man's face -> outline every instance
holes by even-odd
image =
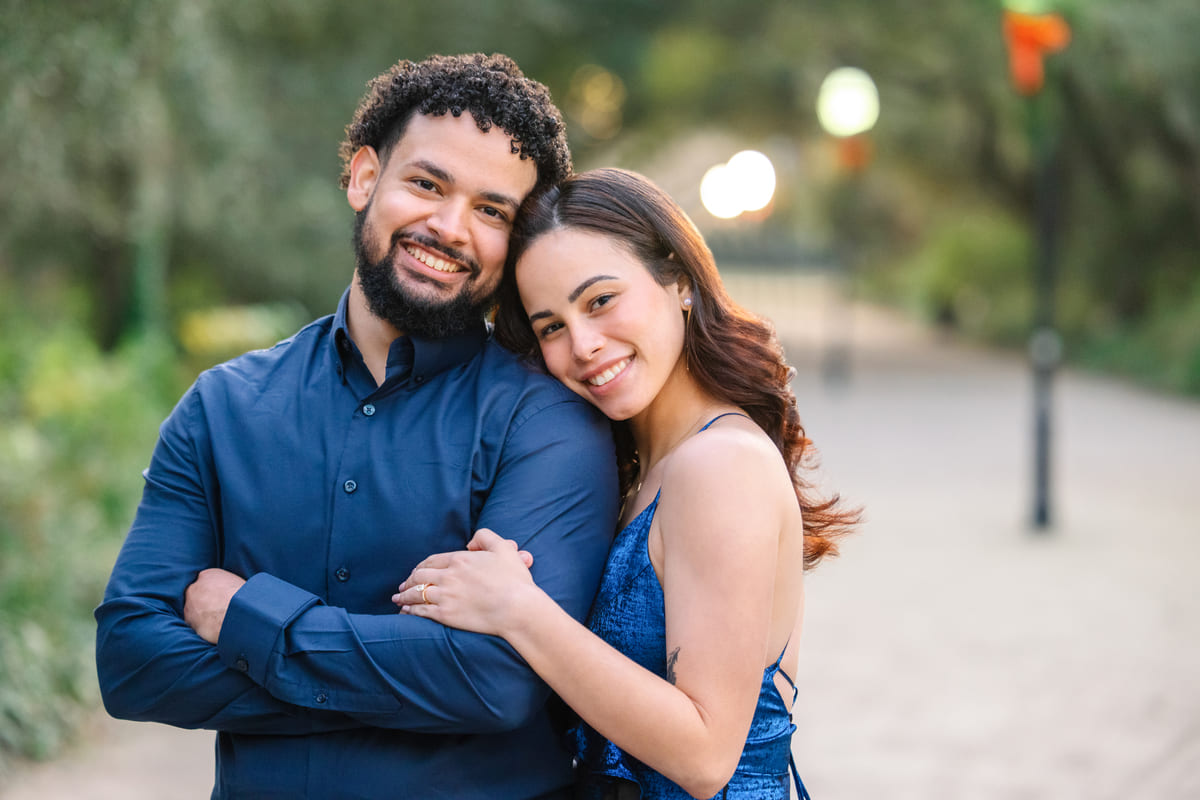
[[[536,183],[535,163],[512,152],[509,136],[496,126],[483,133],[468,112],[458,117],[415,114],[383,163],[372,148],[362,148],[352,162],[348,200],[357,213],[354,237],[358,279],[371,312],[401,332],[435,337],[455,334],[479,322],[500,281],[513,220],[520,204]]]

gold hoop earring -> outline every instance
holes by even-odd
[[[690,330],[690,321],[693,302],[691,297],[685,297],[682,302],[682,307],[685,318],[684,342],[683,355],[685,370],[690,371],[687,342]]]

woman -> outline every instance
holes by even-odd
[[[405,612],[458,627],[504,637],[585,722],[574,732],[583,798],[626,797],[638,785],[644,798],[785,798],[789,792],[792,685],[803,609],[803,571],[836,550],[834,540],[856,524],[857,514],[815,497],[798,470],[809,450],[789,386],[790,373],[770,325],[739,309],[727,295],[701,236],[681,209],[656,186],[635,173],[605,168],[577,175],[530,203],[513,235],[496,333],[507,346],[541,360],[552,375],[614,419],[624,494],[622,521],[587,628],[579,624],[536,587],[527,568],[529,557],[492,531],[478,531],[467,552],[432,556],[416,568],[393,598]]]

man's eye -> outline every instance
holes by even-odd
[[[434,191],[437,187],[432,181],[425,179],[418,178],[413,180],[413,183],[422,189],[429,191]]]
[[[483,206],[481,209],[484,214],[488,216],[502,221],[507,219],[507,215],[499,209],[491,206]]]

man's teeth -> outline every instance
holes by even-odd
[[[459,265],[446,261],[426,251],[410,247],[405,249],[410,255],[430,267],[438,271],[445,272],[457,272],[462,269]]]
[[[624,370],[629,365],[629,359],[626,358],[599,374],[588,379],[588,383],[597,387],[602,386],[610,381]]]

